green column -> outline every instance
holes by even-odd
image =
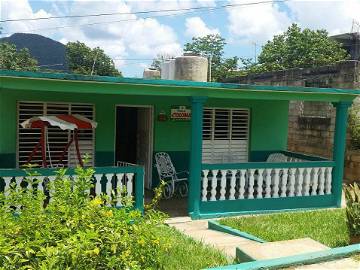
[[[192,110],[191,123],[191,140],[190,159],[189,170],[190,170],[189,181],[188,211],[190,216],[195,219],[199,217],[200,211],[201,174],[202,152],[202,137],[203,115],[203,105],[207,98],[208,97],[191,97]]]
[[[341,200],[342,186],[344,170],[344,165],[346,142],[347,127],[348,115],[348,109],[352,103],[350,102],[338,102],[333,104],[336,109],[336,114],[335,129],[333,149],[333,159],[335,162],[335,166],[333,170],[332,192],[335,198],[335,202],[337,207],[341,207]]]

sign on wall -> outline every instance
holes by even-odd
[[[171,108],[171,114],[170,118],[173,120],[190,120],[191,118],[191,109],[186,108],[186,106],[179,106]]]

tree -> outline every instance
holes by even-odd
[[[122,76],[121,73],[115,67],[113,60],[107,55],[104,52],[101,48],[97,47],[93,49],[78,41],[76,42],[68,42],[66,46],[66,55],[68,62],[70,71],[74,73],[89,75],[112,76]]]
[[[168,54],[159,54],[155,57],[157,58],[154,58],[152,62],[151,67],[157,70],[161,71],[161,63],[165,61],[166,60],[172,59],[176,57],[175,56]]]
[[[0,69],[15,70],[32,71],[36,71],[39,69],[37,60],[32,57],[28,49],[24,48],[18,51],[15,45],[5,42],[0,43]]]
[[[348,55],[346,51],[342,48],[341,44],[329,38],[326,30],[313,30],[306,28],[303,31],[297,24],[292,24],[284,33],[273,37],[273,40],[267,42],[263,47],[258,59],[258,65],[254,65],[250,67],[249,71],[256,72],[272,71],[283,70],[293,68],[300,68],[317,67],[334,63],[338,61],[347,59]]]
[[[223,57],[224,51],[224,47],[226,43],[224,38],[217,34],[212,34],[202,37],[192,38],[192,42],[184,44],[184,50],[192,52],[200,55],[206,57],[209,61],[211,58],[211,81],[218,81],[222,79],[227,76],[228,72],[232,71],[237,69],[239,59],[236,57],[231,58],[227,58],[227,59]]]

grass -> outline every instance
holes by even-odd
[[[227,265],[231,263],[225,255],[219,251],[215,249],[200,242],[198,242],[167,226],[160,227],[158,232],[160,236],[165,238],[169,240],[169,248],[163,253],[162,260],[163,269],[168,270],[194,270],[224,265]]]
[[[348,245],[349,243],[348,229],[346,223],[346,218],[345,209],[336,209],[332,210],[324,210],[297,212],[288,212],[275,214],[251,216],[236,218],[227,218],[220,220],[220,223],[254,235],[266,241],[273,241],[288,240],[309,237],[322,243],[330,247],[336,247]]]

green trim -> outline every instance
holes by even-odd
[[[288,267],[296,265],[311,264],[342,258],[358,252],[360,251],[360,244],[355,244],[353,245],[345,246],[322,251],[306,253],[298,255],[279,258],[273,259],[261,260],[250,262],[242,263],[234,265],[223,266],[214,268],[209,268],[207,269],[219,270],[224,269],[250,270],[261,269],[275,269]],[[237,252],[238,254],[238,247]]]
[[[235,163],[213,164],[202,164],[202,170],[220,170],[243,169],[252,169],[279,168],[301,168],[324,167],[334,167],[336,162],[332,161],[310,161],[308,162],[285,162],[281,163],[265,162],[259,162],[239,163]]]
[[[228,217],[238,216],[255,215],[264,215],[276,213],[292,212],[305,211],[310,211],[324,209],[328,209],[329,207],[327,206],[325,207],[318,207],[300,208],[290,209],[270,210],[266,210],[246,211],[231,212],[219,213],[210,213],[200,214],[198,218],[196,219],[210,219]]]
[[[201,216],[209,215],[218,216],[222,216],[226,213],[239,213],[244,212],[248,213],[251,211],[263,211],[292,209],[305,208],[328,207],[335,207],[335,197],[332,193],[331,195],[322,195],[308,196],[290,197],[272,198],[250,199],[227,200],[219,201],[202,201],[200,204],[200,212]]]
[[[255,236],[251,234],[235,229],[225,225],[223,225],[215,221],[211,220],[209,220],[208,223],[208,228],[214,230],[226,233],[233,235],[238,236],[254,241],[261,243],[265,243],[266,241]]]
[[[336,205],[341,208],[342,184],[344,172],[344,164],[346,143],[347,123],[348,113],[348,109],[352,104],[349,102],[340,102],[332,104],[336,107],[335,132],[334,137],[333,158],[336,163],[333,171],[332,188],[332,192],[334,193],[336,200]]]
[[[183,86],[195,88],[207,88],[240,90],[240,89],[256,91],[270,91],[281,92],[304,93],[322,93],[335,94],[358,95],[360,94],[359,90],[348,89],[326,88],[300,87],[278,86],[272,86],[252,85],[240,84],[226,83],[204,82],[184,81],[174,80],[154,80],[130,78],[99,76],[91,76],[71,74],[59,73],[26,72],[22,71],[4,70],[0,70],[0,77],[21,77],[39,79],[46,79],[67,80],[74,81],[97,82],[124,84],[137,84],[144,85],[167,86]]]
[[[192,97],[191,100],[192,105],[191,126],[191,141],[189,165],[189,185],[188,208],[188,212],[192,213],[192,217],[196,218],[200,213],[200,197],[199,195],[201,191],[201,181],[199,181],[199,177],[201,174],[202,150],[202,137],[203,115],[203,105],[207,98],[208,97]]]

